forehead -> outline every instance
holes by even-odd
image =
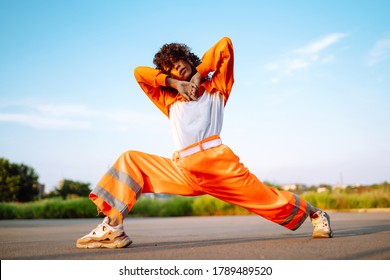
[[[183,59],[177,59],[173,60],[174,59],[170,60],[163,66],[164,70],[169,72],[175,65],[181,65],[190,64],[190,63]]]
[[[178,59],[171,55],[172,56],[167,57],[163,62],[162,60],[162,65],[164,69],[168,68],[172,68],[174,65],[178,60]]]

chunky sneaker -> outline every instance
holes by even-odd
[[[316,212],[311,216],[311,221],[314,227],[312,238],[329,238],[333,237],[333,234],[330,225],[330,219],[329,215],[325,212],[320,210]]]
[[[77,248],[120,248],[129,246],[132,242],[128,236],[124,233],[123,225],[113,226],[109,225],[109,218],[105,217],[102,223],[100,224],[88,234],[84,236],[77,240],[76,245]]]

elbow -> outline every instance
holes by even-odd
[[[226,36],[222,38],[221,41],[231,46],[233,45],[232,42],[232,40],[228,37]]]
[[[141,76],[140,73],[142,70],[141,68],[143,67],[139,66],[135,68],[133,73],[135,78],[137,79],[137,78]]]
[[[134,68],[134,76],[137,81],[139,81],[143,79],[148,72],[148,71],[150,68],[146,66],[136,66],[138,67]]]

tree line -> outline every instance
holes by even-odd
[[[60,181],[58,187],[53,191],[47,194],[44,193],[44,185],[39,183],[39,176],[33,168],[27,165],[10,162],[8,159],[0,158],[0,202],[29,202],[41,199],[47,197],[59,196],[65,199],[75,196],[81,197],[88,196],[91,191],[89,183],[75,181],[68,179],[64,179]]]

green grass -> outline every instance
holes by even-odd
[[[139,199],[131,211],[130,216],[151,217],[199,216],[224,215],[246,215],[251,213],[240,207],[232,205],[209,196],[192,197],[169,196],[167,199],[154,199],[145,197]],[[96,206],[87,198],[80,198],[65,200],[55,198],[53,199],[47,199],[29,203],[0,203],[0,219],[44,219],[49,218],[53,219],[66,218],[89,218],[98,216]],[[302,195],[301,197],[313,205],[322,209],[346,210],[350,209],[373,208],[390,208],[390,191],[376,190],[362,193],[349,193],[327,192],[323,193],[309,192]]]
[[[323,209],[329,209],[344,210],[351,209],[374,208],[390,208],[390,193],[377,190],[376,191],[361,193],[326,193],[316,193],[312,192],[308,193],[302,195],[302,198],[306,200],[316,207]]]
[[[242,208],[222,201],[210,196],[202,196],[196,199],[195,198],[193,205],[192,204],[193,215],[198,216],[208,216],[213,215],[211,216],[230,215],[246,215],[251,213],[247,210]]]
[[[35,202],[25,203],[0,203],[0,219],[41,219],[50,218],[54,219],[63,218],[80,218],[97,216],[96,206],[87,198],[78,198],[70,200],[54,199],[43,200]]]

